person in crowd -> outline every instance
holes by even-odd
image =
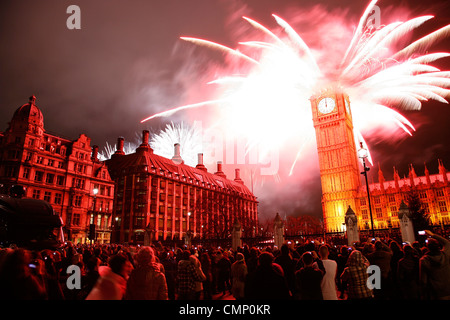
[[[245,279],[248,273],[247,267],[243,253],[236,253],[236,261],[232,264],[231,269],[231,292],[233,296],[236,300],[240,300],[244,298]]]
[[[81,289],[77,296],[77,300],[85,300],[86,298],[94,287],[100,277],[99,271],[100,263],[101,265],[101,260],[95,256],[89,254],[89,258],[87,258],[85,265],[86,265],[86,273],[82,276],[81,281]]]
[[[280,255],[279,255],[275,258],[274,262],[278,264],[282,267],[288,286],[292,294],[296,293],[295,292],[295,267],[297,263],[297,261],[292,257],[290,249],[288,245],[289,244],[283,244],[281,247],[280,251]]]
[[[375,265],[379,267],[381,272],[381,283],[380,288],[374,289],[374,297],[379,300],[383,300],[391,298],[392,285],[391,272],[391,261],[393,254],[392,250],[385,244],[381,240],[376,240],[374,245],[375,251],[371,253],[366,256],[369,261],[371,265]]]
[[[347,291],[348,291],[348,295],[347,299],[352,300],[365,300],[373,298],[373,294],[371,289],[367,286],[367,282],[368,276],[367,269],[370,264],[368,260],[362,254],[359,250],[353,250],[348,258],[347,265],[343,272],[340,276],[342,280],[348,284]]]
[[[189,258],[190,260],[194,265],[196,269],[199,273],[204,275],[202,278],[202,280],[199,280],[195,281],[195,300],[200,300],[203,292],[203,283],[206,279],[206,275],[205,275],[204,274],[200,260],[197,257],[195,250],[193,250]]]
[[[349,246],[344,245],[342,246],[341,246],[338,254],[336,262],[337,262],[337,284],[338,290],[340,294],[338,299],[344,299],[345,297],[346,290],[347,286],[347,284],[340,276],[343,272],[347,264],[348,258],[350,254]]]
[[[419,264],[420,276],[420,285],[423,299],[430,300],[450,300],[450,241],[426,229],[425,233],[429,238],[426,246],[429,251],[421,257]]]
[[[338,300],[337,295],[336,279],[337,271],[337,262],[333,260],[329,259],[329,247],[326,245],[322,245],[319,249],[319,254],[324,267],[325,271],[321,284],[321,289],[324,300]]]
[[[86,300],[121,300],[124,298],[128,279],[133,267],[127,256],[119,253],[109,258],[108,262],[108,266],[100,266],[99,271],[100,277],[94,287],[86,298]]]
[[[274,257],[272,253],[268,252],[262,252],[259,256],[257,269],[248,275],[245,284],[244,293],[244,297],[249,300],[266,299],[271,300],[290,299],[290,294],[284,274],[283,276],[281,267],[276,268],[273,264]]]
[[[228,256],[228,252],[227,251],[223,251],[219,256],[216,267],[217,269],[217,288],[219,292],[222,292],[222,295],[226,295],[226,291],[231,289],[230,277],[231,271],[231,262]]]
[[[213,295],[212,292],[213,288],[212,287],[213,276],[212,275],[212,267],[211,258],[208,252],[202,252],[200,256],[201,269],[205,275],[205,280],[203,283],[203,299],[206,300],[212,300]]]
[[[195,300],[196,285],[196,281],[205,281],[206,277],[201,269],[197,268],[194,264],[190,259],[191,254],[189,250],[184,250],[180,256],[180,261],[178,262],[177,277],[177,286],[178,300]]]
[[[168,296],[169,300],[175,300],[175,289],[176,287],[175,282],[177,271],[177,263],[173,255],[173,251],[165,249],[161,251],[159,255],[160,259],[160,263],[164,266],[166,282],[168,291]]]
[[[296,293],[295,298],[301,300],[323,300],[323,297],[321,288],[321,284],[323,277],[323,272],[319,269],[314,266],[314,258],[311,252],[304,252],[301,258],[303,263],[303,267],[295,273],[296,285]]]
[[[403,247],[404,256],[399,260],[397,268],[397,284],[399,288],[399,299],[410,300],[415,300],[419,299],[419,256],[416,250],[409,244],[405,244]]]
[[[156,257],[154,251],[151,247],[145,246],[139,249],[135,256],[135,267],[132,271],[127,282],[125,297],[126,300],[168,300],[168,292],[166,280],[164,273],[161,271],[160,264],[156,262]]]
[[[24,249],[18,248],[9,253],[4,257],[0,272],[0,300],[45,300],[48,298],[46,288],[42,276],[44,273],[44,267],[43,262],[37,259],[32,261],[30,252]]]

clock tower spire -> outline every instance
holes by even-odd
[[[328,89],[310,98],[312,110],[313,120],[316,136],[320,172],[322,188],[322,203],[324,223],[327,232],[338,231],[342,231],[345,220],[345,213],[349,206],[354,210],[356,209],[356,203],[357,193],[361,183],[353,129],[352,117],[349,98],[347,94],[335,89]]]

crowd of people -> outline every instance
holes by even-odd
[[[67,243],[65,247],[55,251],[48,250],[32,251],[20,248],[4,248],[0,250],[0,299],[97,300],[211,300],[215,297],[230,295],[237,300],[293,300],[346,300],[368,299],[391,300],[396,299],[427,300],[450,299],[450,242],[445,238],[427,230],[427,242],[400,245],[397,241],[386,239],[374,239],[351,246],[330,244],[313,241],[283,244],[279,249],[268,246],[263,248],[243,246],[234,250],[219,247],[169,248],[156,243],[150,246],[129,246],[113,244],[95,245]],[[374,286],[367,285],[371,280],[370,266],[377,266],[379,278],[374,278]],[[78,282],[71,270],[80,269],[80,278]]]

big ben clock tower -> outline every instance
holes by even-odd
[[[316,136],[320,172],[322,188],[322,203],[324,223],[327,232],[342,231],[346,211],[350,205],[355,211],[357,194],[360,183],[360,177],[354,136],[352,119],[349,98],[345,93],[333,89],[324,91],[310,98],[312,110],[313,120]]]

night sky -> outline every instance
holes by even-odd
[[[192,91],[196,91],[195,97],[201,97],[203,65],[199,63],[190,63],[190,59],[200,51],[189,49],[179,36],[191,36],[210,39],[234,48],[239,38],[241,16],[245,15],[270,27],[277,26],[270,14],[274,13],[289,21],[294,20],[296,12],[306,12],[316,5],[331,11],[345,14],[350,24],[356,24],[369,1],[296,0],[257,0],[237,1],[215,0],[105,0],[73,1],[53,0],[25,1],[5,0],[0,2],[0,131],[5,130],[15,110],[27,101],[31,94],[37,95],[37,104],[43,112],[45,129],[74,140],[83,132],[102,148],[108,142],[113,144],[120,135],[133,141],[136,133],[148,128],[149,124],[140,124],[140,120],[152,114],[192,101]],[[401,176],[408,174],[408,165],[413,162],[417,174],[422,175],[424,162],[432,173],[437,173],[438,158],[450,169],[450,149],[448,145],[450,134],[450,107],[444,103],[426,102],[421,111],[402,112],[417,128],[412,137],[405,134],[398,139],[388,139],[375,136],[366,138],[371,148],[375,166],[371,172],[376,175],[379,164],[387,180],[392,179],[392,167],[396,166]],[[281,187],[275,182],[267,183],[265,189],[255,190],[260,202],[261,217],[273,217],[278,210],[282,215],[308,214],[321,217],[320,200],[321,189],[318,171],[314,171],[305,179],[283,178],[281,182],[285,187]],[[430,32],[450,23],[450,4],[446,1],[409,1],[391,0],[379,2],[383,21],[383,9],[410,18],[425,14],[435,14],[433,22],[425,26]],[[81,8],[81,30],[69,30],[65,24],[70,15],[65,11],[73,3]],[[151,129],[157,131],[169,121],[183,121],[185,114],[180,112],[169,119],[155,119],[151,124]],[[434,51],[450,51],[449,38],[433,46]],[[450,70],[450,59],[446,58],[434,64],[444,70]],[[312,17],[313,23],[322,23]],[[209,52],[205,49],[203,55],[208,56]],[[304,30],[307,35],[312,30]]]

